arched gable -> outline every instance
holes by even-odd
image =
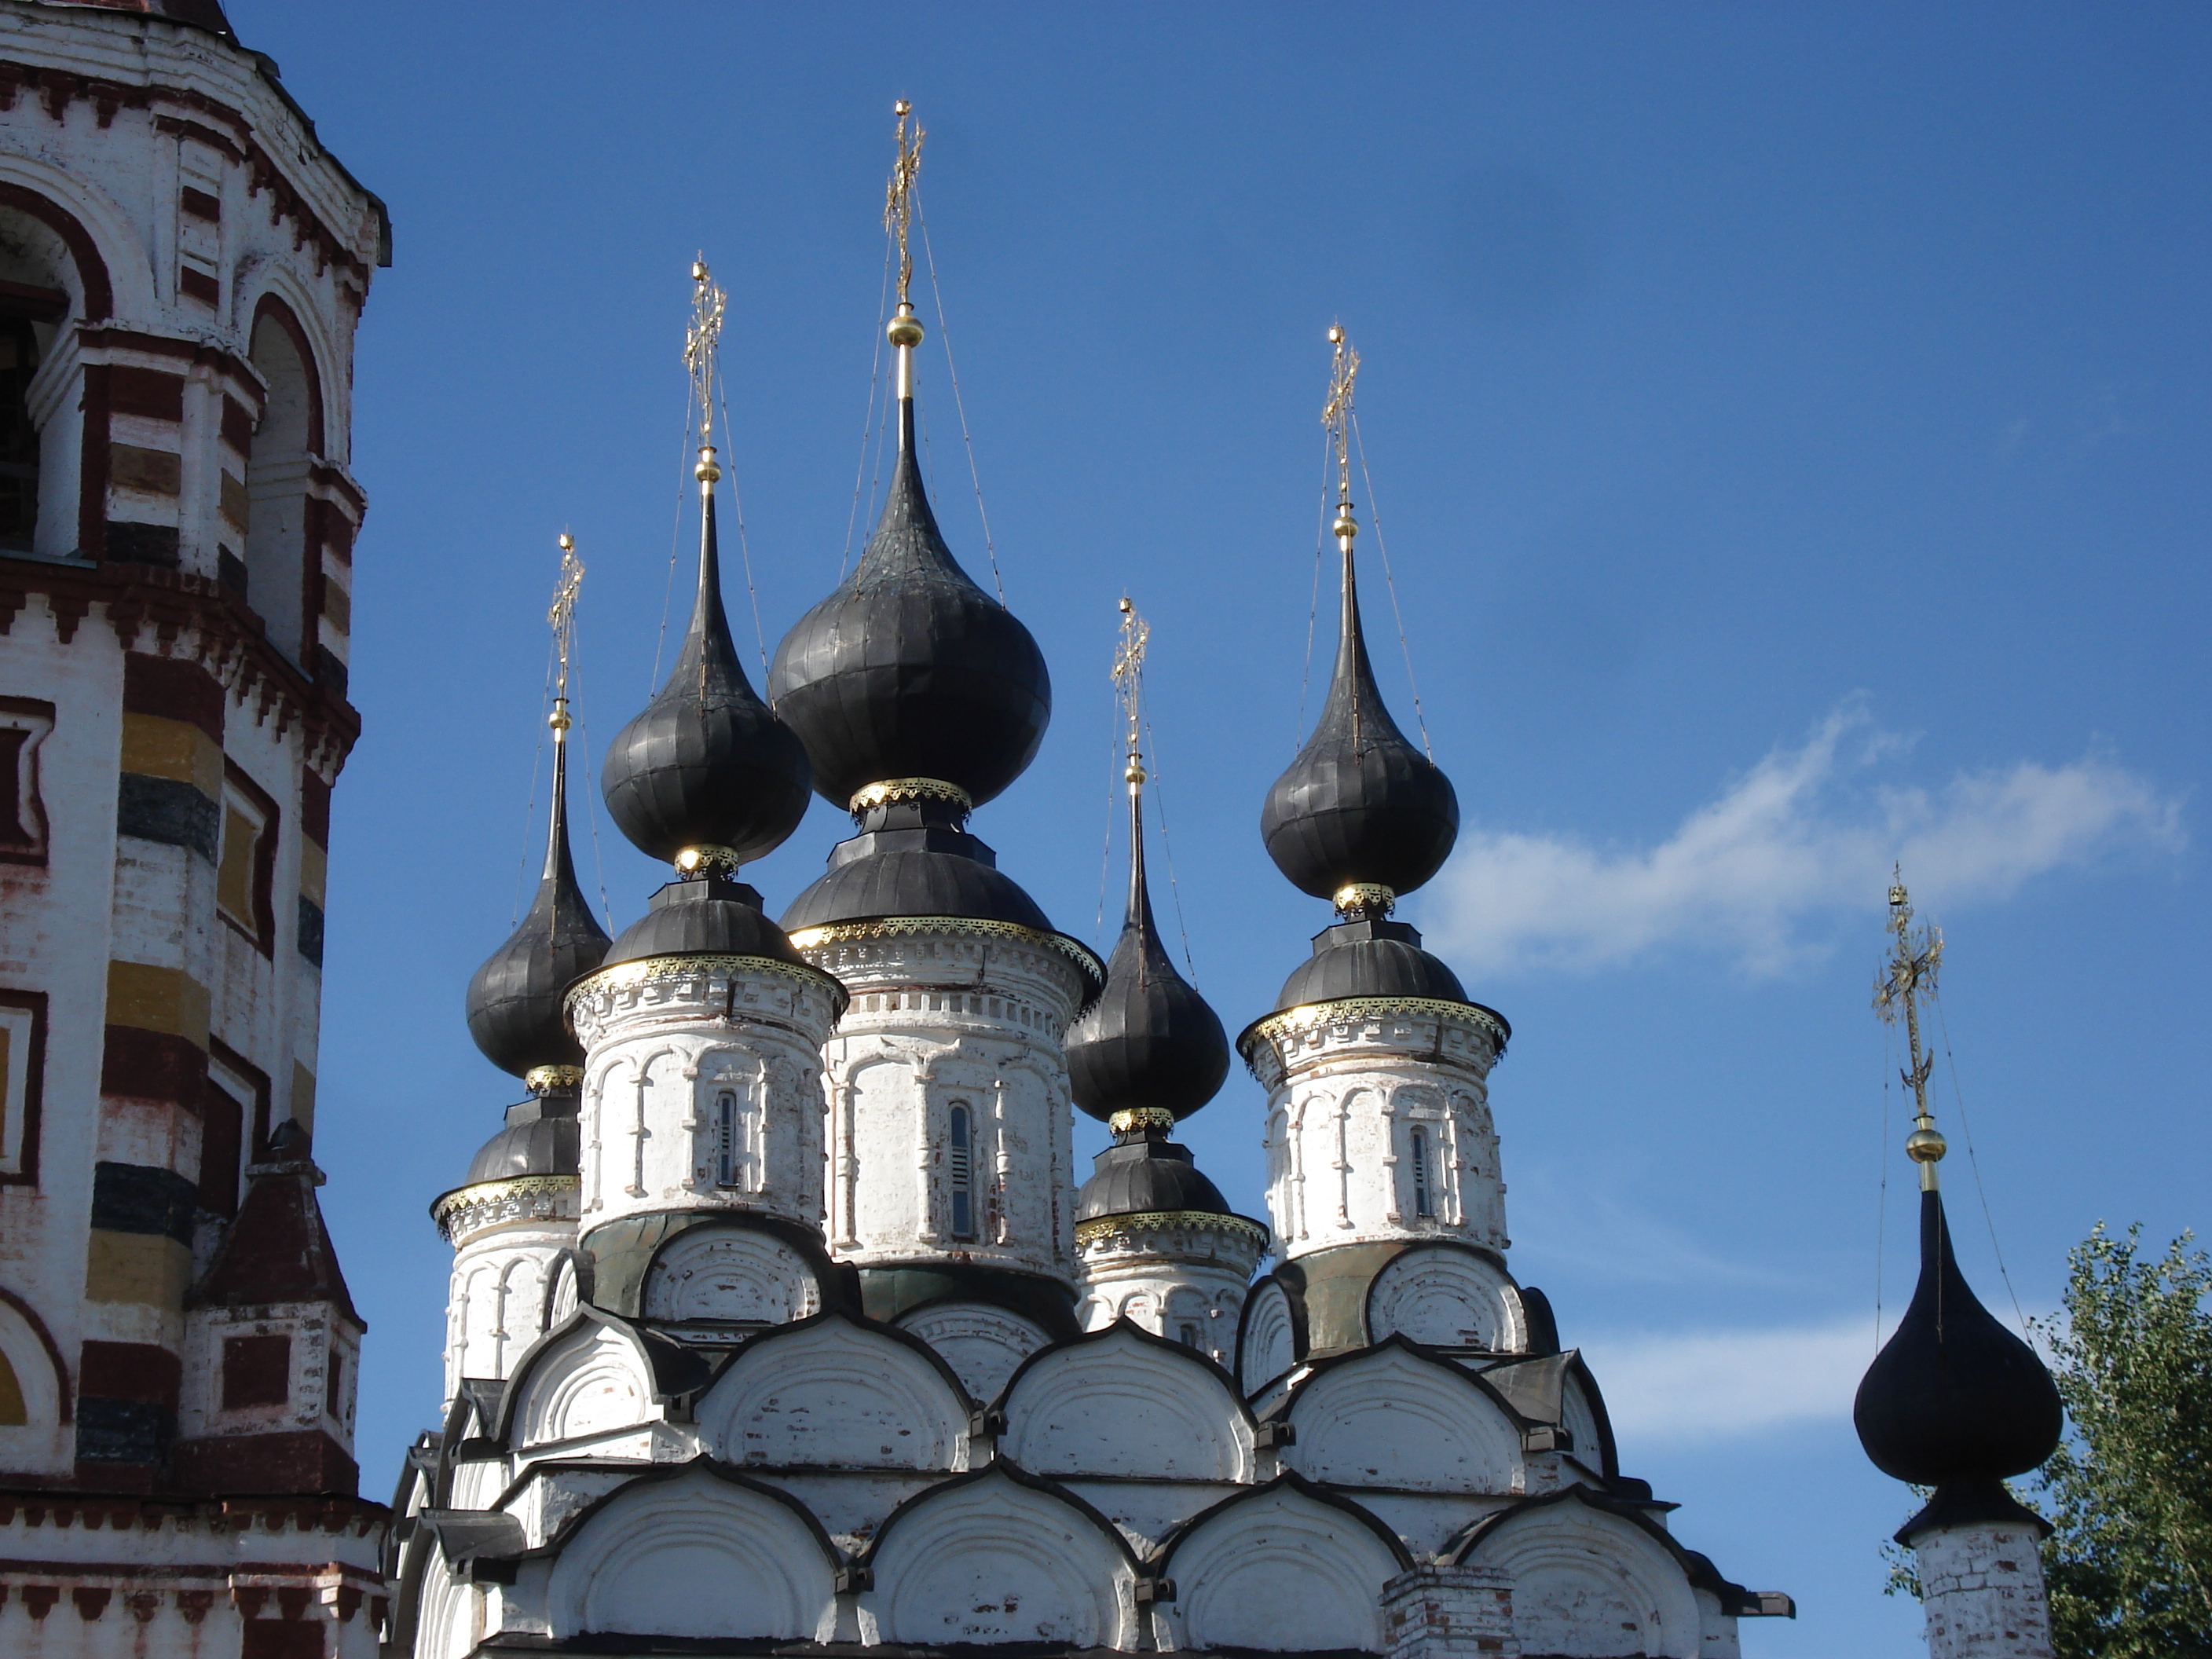
[[[1249,1480],[1253,1467],[1253,1420],[1229,1378],[1208,1358],[1122,1321],[1042,1351],[1028,1358],[1008,1385],[1001,1402],[1006,1425],[998,1439],[1001,1453],[1028,1470],[1054,1475],[1137,1476],[1186,1480]]]
[[[598,1435],[655,1420],[659,1400],[703,1386],[708,1379],[706,1363],[698,1357],[645,1336],[624,1322],[586,1307],[530,1347],[519,1361],[500,1404],[498,1438],[509,1446],[532,1446]]]
[[[1240,1384],[1249,1395],[1291,1370],[1305,1347],[1304,1315],[1299,1301],[1279,1278],[1271,1276],[1261,1280],[1248,1297],[1240,1322],[1238,1343],[1238,1374]]]
[[[1133,1648],[1135,1562],[1112,1524],[1075,1495],[1001,1463],[939,1485],[902,1504],[886,1521],[865,1559],[872,1587],[861,1601],[864,1641],[933,1646],[1002,1643],[1041,1643],[1072,1648]]]
[[[1382,1650],[1385,1646],[1379,1606],[1383,1584],[1413,1564],[1401,1542],[1378,1519],[1351,1502],[1287,1474],[1260,1487],[1237,1494],[1190,1520],[1163,1548],[1152,1570],[1175,1584],[1173,1617],[1182,1649],[1235,1648],[1276,1651],[1323,1649]]]
[[[1676,1658],[1702,1652],[1703,1620],[1692,1578],[1711,1574],[1654,1523],[1620,1504],[1577,1486],[1521,1504],[1482,1520],[1448,1553],[1451,1564],[1492,1567],[1511,1576],[1515,1625],[1523,1651]]]
[[[1529,1350],[1528,1324],[1516,1286],[1509,1274],[1487,1255],[1463,1245],[1440,1243],[1415,1247],[1395,1255],[1376,1276],[1368,1291],[1365,1316],[1369,1340],[1378,1342],[1393,1334],[1439,1349],[1518,1353]]]
[[[953,1370],[973,1400],[995,1400],[1024,1360],[1051,1342],[1051,1335],[1042,1326],[1007,1309],[985,1303],[945,1298],[924,1304],[899,1315],[894,1323],[930,1346]]]
[[[592,1633],[711,1639],[827,1640],[834,1634],[837,1554],[819,1526],[793,1498],[702,1461],[665,1478],[641,1477],[587,1511],[558,1547],[546,1603],[555,1638]]]
[[[775,1233],[733,1222],[728,1224],[703,1224],[678,1233],[659,1249],[645,1275],[641,1294],[644,1316],[651,1319],[774,1326],[805,1318],[821,1310],[823,1297],[812,1264],[793,1245]]]
[[[1283,1460],[1310,1480],[1351,1486],[1368,1486],[1456,1493],[1507,1493],[1519,1489],[1522,1446],[1519,1425],[1497,1396],[1459,1366],[1395,1337],[1375,1347],[1322,1362],[1292,1391],[1285,1411],[1297,1437]]]
[[[695,1420],[702,1440],[716,1455],[733,1464],[959,1471],[966,1467],[968,1402],[957,1378],[925,1344],[893,1328],[832,1312],[763,1334],[747,1344],[696,1407]]]

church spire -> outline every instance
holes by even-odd
[[[1125,769],[1130,842],[1129,876],[1124,927],[1108,963],[1105,987],[1097,1000],[1070,1029],[1065,1042],[1073,1097],[1082,1110],[1109,1123],[1123,1138],[1162,1139],[1177,1120],[1197,1111],[1218,1091],[1228,1072],[1229,1048],[1221,1024],[1211,1006],[1178,974],[1158,935],[1146,875],[1141,792],[1146,779],[1140,748],[1142,665],[1149,629],[1127,598],[1122,599],[1121,640],[1113,667],[1127,732]]]
[[[1316,727],[1293,761],[1271,787],[1262,811],[1262,834],[1268,853],[1291,883],[1313,896],[1329,899],[1348,920],[1387,916],[1399,896],[1421,885],[1441,866],[1456,836],[1459,808],[1449,779],[1399,731],[1376,685],[1361,625],[1353,547],[1358,530],[1351,497],[1348,435],[1358,359],[1342,328],[1332,327],[1332,384],[1322,416],[1334,441],[1339,474],[1338,507],[1332,527],[1340,555],[1340,638],[1329,689]]]
[[[616,735],[601,771],[609,812],[628,839],[651,856],[673,862],[685,877],[726,873],[771,851],[794,830],[807,805],[810,776],[804,747],[753,691],[732,638],[720,593],[714,490],[722,473],[711,437],[717,349],[726,298],[702,260],[693,264],[694,302],[684,352],[698,404],[696,477],[700,488],[701,537],[693,609],[670,677],[647,708]]]
[[[577,884],[568,836],[566,779],[567,737],[572,725],[568,693],[574,645],[576,598],[586,569],[575,553],[573,537],[562,534],[560,572],[548,618],[555,635],[556,695],[549,720],[554,747],[548,829],[540,884],[530,910],[510,939],[479,968],[469,984],[465,1003],[471,1034],[492,1063],[529,1081],[535,1091],[572,1087],[584,1056],[562,1014],[562,995],[571,980],[600,964],[610,941]]]

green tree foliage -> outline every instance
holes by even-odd
[[[2035,1321],[2071,1424],[2069,1437],[2043,1468],[2035,1500],[2057,1529],[2043,1547],[2056,1650],[2063,1659],[2212,1659],[2212,1260],[2184,1233],[2160,1259],[2142,1255],[2139,1224],[2116,1238],[2101,1224],[2070,1253],[2064,1317]]]

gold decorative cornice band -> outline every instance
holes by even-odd
[[[828,989],[841,1013],[849,999],[842,985],[832,975],[806,963],[794,964],[758,956],[727,954],[690,953],[642,957],[604,967],[577,981],[566,994],[564,1006],[573,1007],[578,1000],[605,991],[627,988],[653,981],[710,975],[717,971],[758,973],[780,977],[814,988]]]
[[[1179,1211],[1133,1212],[1088,1218],[1076,1223],[1074,1232],[1079,1247],[1111,1233],[1149,1230],[1176,1229],[1194,1231],[1211,1231],[1244,1237],[1264,1247],[1272,1234],[1265,1224],[1247,1218],[1206,1212]]]
[[[580,1066],[557,1064],[532,1067],[525,1075],[524,1081],[533,1094],[543,1096],[550,1092],[571,1091],[580,1087],[584,1079],[584,1068]]]
[[[869,784],[851,796],[848,811],[856,815],[872,806],[897,801],[943,800],[955,804],[963,812],[973,811],[974,802],[968,792],[948,781],[921,776],[885,780]]]
[[[530,1175],[478,1182],[455,1188],[440,1196],[429,1206],[429,1212],[441,1236],[451,1241],[460,1212],[510,1203],[519,1205],[539,1197],[549,1200],[580,1193],[580,1177],[572,1175]],[[544,1206],[549,1215],[552,1205]]]
[[[1104,985],[1104,964],[1087,947],[1065,936],[1000,921],[946,916],[907,916],[827,924],[798,930],[788,935],[794,948],[805,951],[841,943],[934,933],[944,933],[1027,944],[1056,953],[1071,962],[1094,988]]]
[[[1176,1122],[1174,1113],[1154,1106],[1117,1110],[1111,1114],[1107,1126],[1116,1134],[1149,1129],[1172,1130]]]
[[[1476,1028],[1490,1036],[1498,1053],[1502,1054],[1510,1035],[1510,1027],[1495,1012],[1478,1005],[1420,997],[1355,996],[1304,1005],[1267,1016],[1248,1027],[1237,1038],[1237,1050],[1248,1059],[1259,1042],[1352,1018],[1394,1015],[1451,1022]]]
[[[1332,896],[1332,906],[1340,912],[1358,908],[1374,911],[1387,915],[1395,908],[1396,896],[1395,889],[1379,884],[1353,883],[1340,888]]]

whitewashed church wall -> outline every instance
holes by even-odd
[[[933,1492],[886,1528],[872,1559],[873,1585],[859,1604],[862,1640],[933,1645],[1021,1642],[1132,1649],[1137,1635],[1133,1565],[1117,1537],[1068,1504],[995,1471],[971,1482]]]
[[[702,1470],[640,1485],[610,1501],[582,1525],[562,1549],[546,1580],[544,1620],[556,1639],[591,1630],[695,1638],[827,1640],[835,1632],[835,1565],[819,1537],[785,1503]],[[518,1608],[517,1626],[528,1628],[528,1614]]]
[[[712,1455],[728,1463],[861,1469],[902,1468],[954,1472],[966,1468],[969,1408],[960,1389],[930,1360],[903,1342],[833,1316],[818,1323],[754,1340],[744,1348],[694,1409],[700,1443]]]
[[[551,1273],[574,1241],[574,1219],[527,1218],[483,1229],[467,1237],[456,1254],[450,1282],[447,1345],[445,1350],[446,1405],[448,1408],[462,1378],[505,1379],[517,1360],[547,1329]]]
[[[1222,1376],[1184,1352],[1121,1327],[1092,1340],[1071,1344],[1034,1359],[1015,1382],[1003,1402],[1006,1426],[998,1438],[1000,1452],[1032,1473],[1055,1475],[1123,1475],[1178,1480],[1241,1481],[1252,1478],[1253,1428],[1245,1407]]]
[[[1083,982],[1073,962],[1041,941],[915,927],[888,936],[811,942],[804,933],[793,940],[810,961],[838,975],[854,1000],[823,1051],[830,1116],[829,1236],[834,1254],[857,1263],[957,1260],[1066,1278],[1073,1265],[1072,1115],[1060,1037],[1079,1002]],[[955,1116],[967,1125],[964,1167]]]
[[[994,1304],[945,1302],[927,1304],[900,1316],[894,1323],[927,1343],[953,1369],[973,1401],[986,1403],[996,1400],[1023,1361],[1048,1344],[1048,1334],[1034,1323]]]
[[[1332,1648],[1380,1651],[1382,1645],[1380,1601],[1382,1588],[1405,1565],[1382,1540],[1354,1515],[1283,1486],[1256,1492],[1202,1522],[1177,1543],[1164,1565],[1177,1589],[1175,1602],[1157,1614],[1169,1639],[1179,1648],[1246,1647],[1267,1650]]]
[[[1291,1400],[1289,1414],[1297,1438],[1281,1455],[1286,1464],[1316,1482],[1465,1493],[1517,1493],[1526,1490],[1520,1431],[1502,1407],[1455,1366],[1424,1358],[1401,1347],[1387,1346],[1355,1356],[1314,1374],[1300,1385]]]
[[[1704,1655],[1707,1617],[1677,1559],[1662,1545],[1633,1522],[1571,1499],[1524,1510],[1503,1521],[1466,1556],[1467,1565],[1492,1568],[1509,1575],[1514,1585],[1515,1626],[1524,1653],[1597,1654],[1626,1651],[1656,1655]]]
[[[823,1218],[823,1134],[819,1044],[833,1018],[828,990],[811,979],[714,962],[686,964],[678,960],[631,980],[617,976],[590,981],[569,1000],[570,1015],[588,1056],[580,1115],[583,1228],[645,1212],[677,1209],[757,1211],[818,1226]]]
[[[1987,1522],[1922,1531],[1912,1540],[1923,1590],[1926,1635],[1930,1659],[2049,1659],[2053,1650],[2037,1533],[2027,1523]]]
[[[1129,1225],[1110,1228],[1088,1223],[1078,1246],[1078,1318],[1087,1330],[1102,1329],[1125,1317],[1152,1333],[1181,1342],[1233,1370],[1237,1334],[1261,1243],[1249,1230],[1208,1224],[1162,1225],[1133,1220]]]

